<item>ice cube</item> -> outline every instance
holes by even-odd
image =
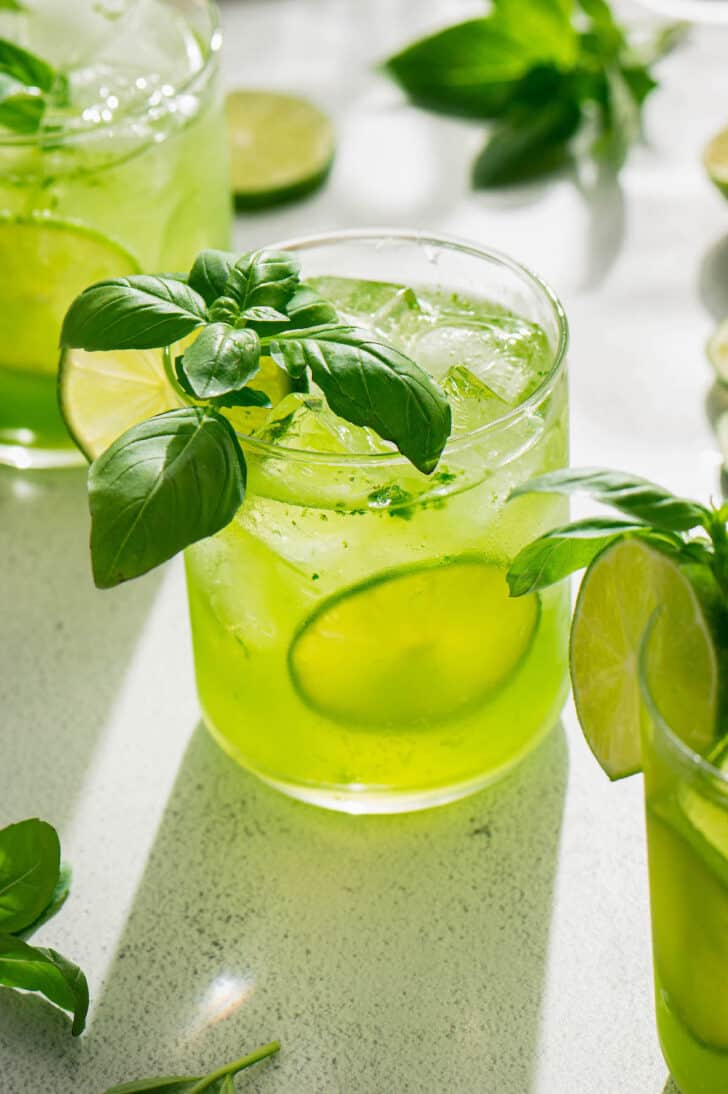
[[[453,416],[453,431],[456,435],[470,432],[494,421],[508,413],[512,408],[481,380],[463,365],[456,365],[449,369],[442,383],[442,388],[449,400]]]
[[[399,288],[372,316],[368,323],[376,334],[390,344],[406,353],[414,342],[432,328],[434,321],[432,310],[425,305],[412,288]]]
[[[541,328],[524,320],[509,316],[495,316],[486,321],[455,325],[436,325],[415,342],[411,350],[413,358],[437,380],[444,381],[451,369],[460,365],[485,384],[492,392],[511,406],[517,405],[538,386],[549,368],[549,346],[545,335]]]
[[[257,439],[282,446],[306,451],[342,455],[366,455],[391,451],[391,446],[370,429],[356,426],[342,419],[332,412],[322,396],[303,393],[293,393],[286,396],[269,414],[264,424],[254,430],[253,435]]]

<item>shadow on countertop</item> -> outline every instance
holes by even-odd
[[[0,823],[38,813],[62,829],[69,816],[109,708],[113,702],[138,635],[159,586],[159,574],[109,594],[100,594],[92,584],[88,545],[88,513],[85,471],[19,472],[0,467],[0,602],[3,618],[0,646],[0,754],[4,758]]]
[[[353,818],[308,807],[277,794],[234,765],[199,726],[193,736],[165,812],[125,929],[93,1014],[80,1069],[69,1059],[78,1094],[137,1077],[213,1067],[277,1036],[284,1043],[279,1059],[238,1080],[240,1090],[369,1094],[373,1091],[482,1093],[484,1076],[498,1094],[525,1094],[531,1087],[568,763],[564,730],[559,726],[514,773],[481,794],[446,808],[396,817]]]

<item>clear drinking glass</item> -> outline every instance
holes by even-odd
[[[24,468],[81,463],[82,457],[68,437],[55,403],[60,323],[73,297],[94,280],[140,272],[187,270],[200,248],[228,246],[231,222],[228,154],[217,58],[221,40],[216,6],[204,0],[73,0],[60,5],[56,0],[35,0],[20,13],[0,14],[0,34],[47,58],[67,80],[65,97],[49,107],[38,133],[20,134],[0,128],[0,283],[3,292],[0,331],[0,461]]]
[[[318,442],[348,429],[346,423],[316,418],[316,396],[297,412],[298,448],[285,446],[289,419],[277,418],[277,439],[240,436],[249,466],[249,494],[233,523],[217,536],[187,549],[186,558],[197,681],[205,719],[216,740],[239,762],[282,791],[316,804],[355,813],[404,811],[444,802],[479,789],[523,756],[556,720],[565,696],[569,591],[563,585],[519,599],[509,599],[505,575],[509,560],[535,536],[566,519],[565,502],[557,496],[533,495],[508,501],[510,490],[537,473],[566,465],[568,453],[566,319],[558,301],[539,279],[507,257],[458,242],[406,233],[354,232],[284,243],[300,257],[304,279],[337,300],[344,315],[387,335],[436,376],[438,363],[449,370],[444,387],[466,375],[460,364],[501,338],[503,355],[513,351],[517,316],[540,326],[541,370],[527,397],[508,406],[490,391],[480,395],[502,409],[489,423],[451,439],[435,473],[428,478],[395,452],[352,453]],[[428,326],[419,300],[429,294],[450,318]],[[518,361],[499,358],[499,383],[515,383]]]
[[[649,631],[642,649],[642,687],[644,699],[643,752],[657,1024],[664,1057],[682,1094],[724,1094],[728,1089],[728,740],[710,747],[710,759],[694,750],[695,729],[679,702],[672,704],[664,674],[656,675],[651,659],[656,663]],[[669,713],[671,705],[682,714]]]

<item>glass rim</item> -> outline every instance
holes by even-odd
[[[546,282],[526,266],[497,249],[480,246],[462,237],[427,233],[409,229],[387,228],[361,228],[334,231],[290,238],[272,245],[271,249],[295,251],[338,243],[393,241],[456,251],[505,267],[532,286],[547,302],[556,321],[558,338],[548,373],[530,395],[502,416],[460,436],[449,438],[443,451],[443,456],[462,451],[489,436],[493,436],[525,416],[549,394],[564,371],[569,341],[568,320],[559,298]],[[354,453],[331,454],[312,450],[290,448],[236,431],[241,442],[254,453],[289,461],[305,461],[329,467],[380,467],[409,465],[410,461],[398,451],[360,454]]]
[[[650,715],[662,735],[681,761],[693,771],[697,771],[713,782],[717,782],[728,794],[728,772],[718,768],[705,757],[690,747],[672,728],[660,710],[650,684],[648,673],[648,653],[650,640],[661,610],[658,606],[653,612],[646,626],[641,639],[638,660],[638,671],[640,690]]]
[[[41,128],[36,133],[0,135],[0,148],[36,147],[46,141],[55,144],[72,144],[76,141],[80,141],[89,135],[112,129],[122,122],[126,123],[144,117],[149,111],[148,103],[109,121],[103,119],[80,127],[72,128],[70,123],[60,127],[59,131],[44,134]],[[209,14],[210,20],[209,31],[206,37],[203,64],[180,83],[174,85],[174,97],[183,94],[200,79],[207,80],[213,67],[217,61],[222,43],[222,33],[221,16],[216,0],[202,0],[202,5]]]

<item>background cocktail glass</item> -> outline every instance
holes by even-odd
[[[728,741],[713,747],[705,757],[690,744],[703,735],[703,728],[693,724],[678,695],[671,693],[669,678],[659,671],[659,621],[657,617],[643,644],[641,679],[644,699],[643,754],[657,1023],[663,1054],[682,1094],[721,1094],[728,1090],[728,770]]]
[[[73,296],[95,280],[139,272],[187,270],[200,248],[228,246],[230,229],[229,169],[222,96],[218,76],[219,29],[216,8],[205,0],[112,0],[94,5],[75,3],[61,18],[56,0],[38,1],[24,13],[0,15],[0,33],[43,55],[70,78],[69,105],[52,108],[38,133],[18,134],[0,129],[0,279],[5,297],[0,315],[0,461],[23,468],[57,466],[83,462],[67,434],[56,405],[59,324]]]
[[[566,464],[568,453],[566,322],[560,303],[538,279],[509,258],[461,243],[409,233],[354,232],[284,243],[300,257],[304,279],[367,279],[379,304],[381,282],[482,300],[486,312],[501,309],[541,325],[546,355],[542,379],[527,397],[500,418],[451,440],[434,475],[424,477],[397,453],[357,454],[305,451],[242,436],[249,469],[249,495],[235,520],[222,533],[187,550],[186,558],[198,688],[206,722],[217,740],[236,760],[279,789],[312,803],[352,812],[391,812],[420,808],[454,799],[484,786],[524,755],[556,720],[565,696],[569,597],[563,585],[517,600],[509,600],[505,576],[508,562],[524,544],[565,519],[565,502],[554,496],[537,495],[508,501],[510,490],[533,475]],[[394,333],[412,319],[411,298],[400,291],[385,315]],[[471,343],[488,335],[473,316],[461,321]],[[460,363],[455,350],[448,364]]]

